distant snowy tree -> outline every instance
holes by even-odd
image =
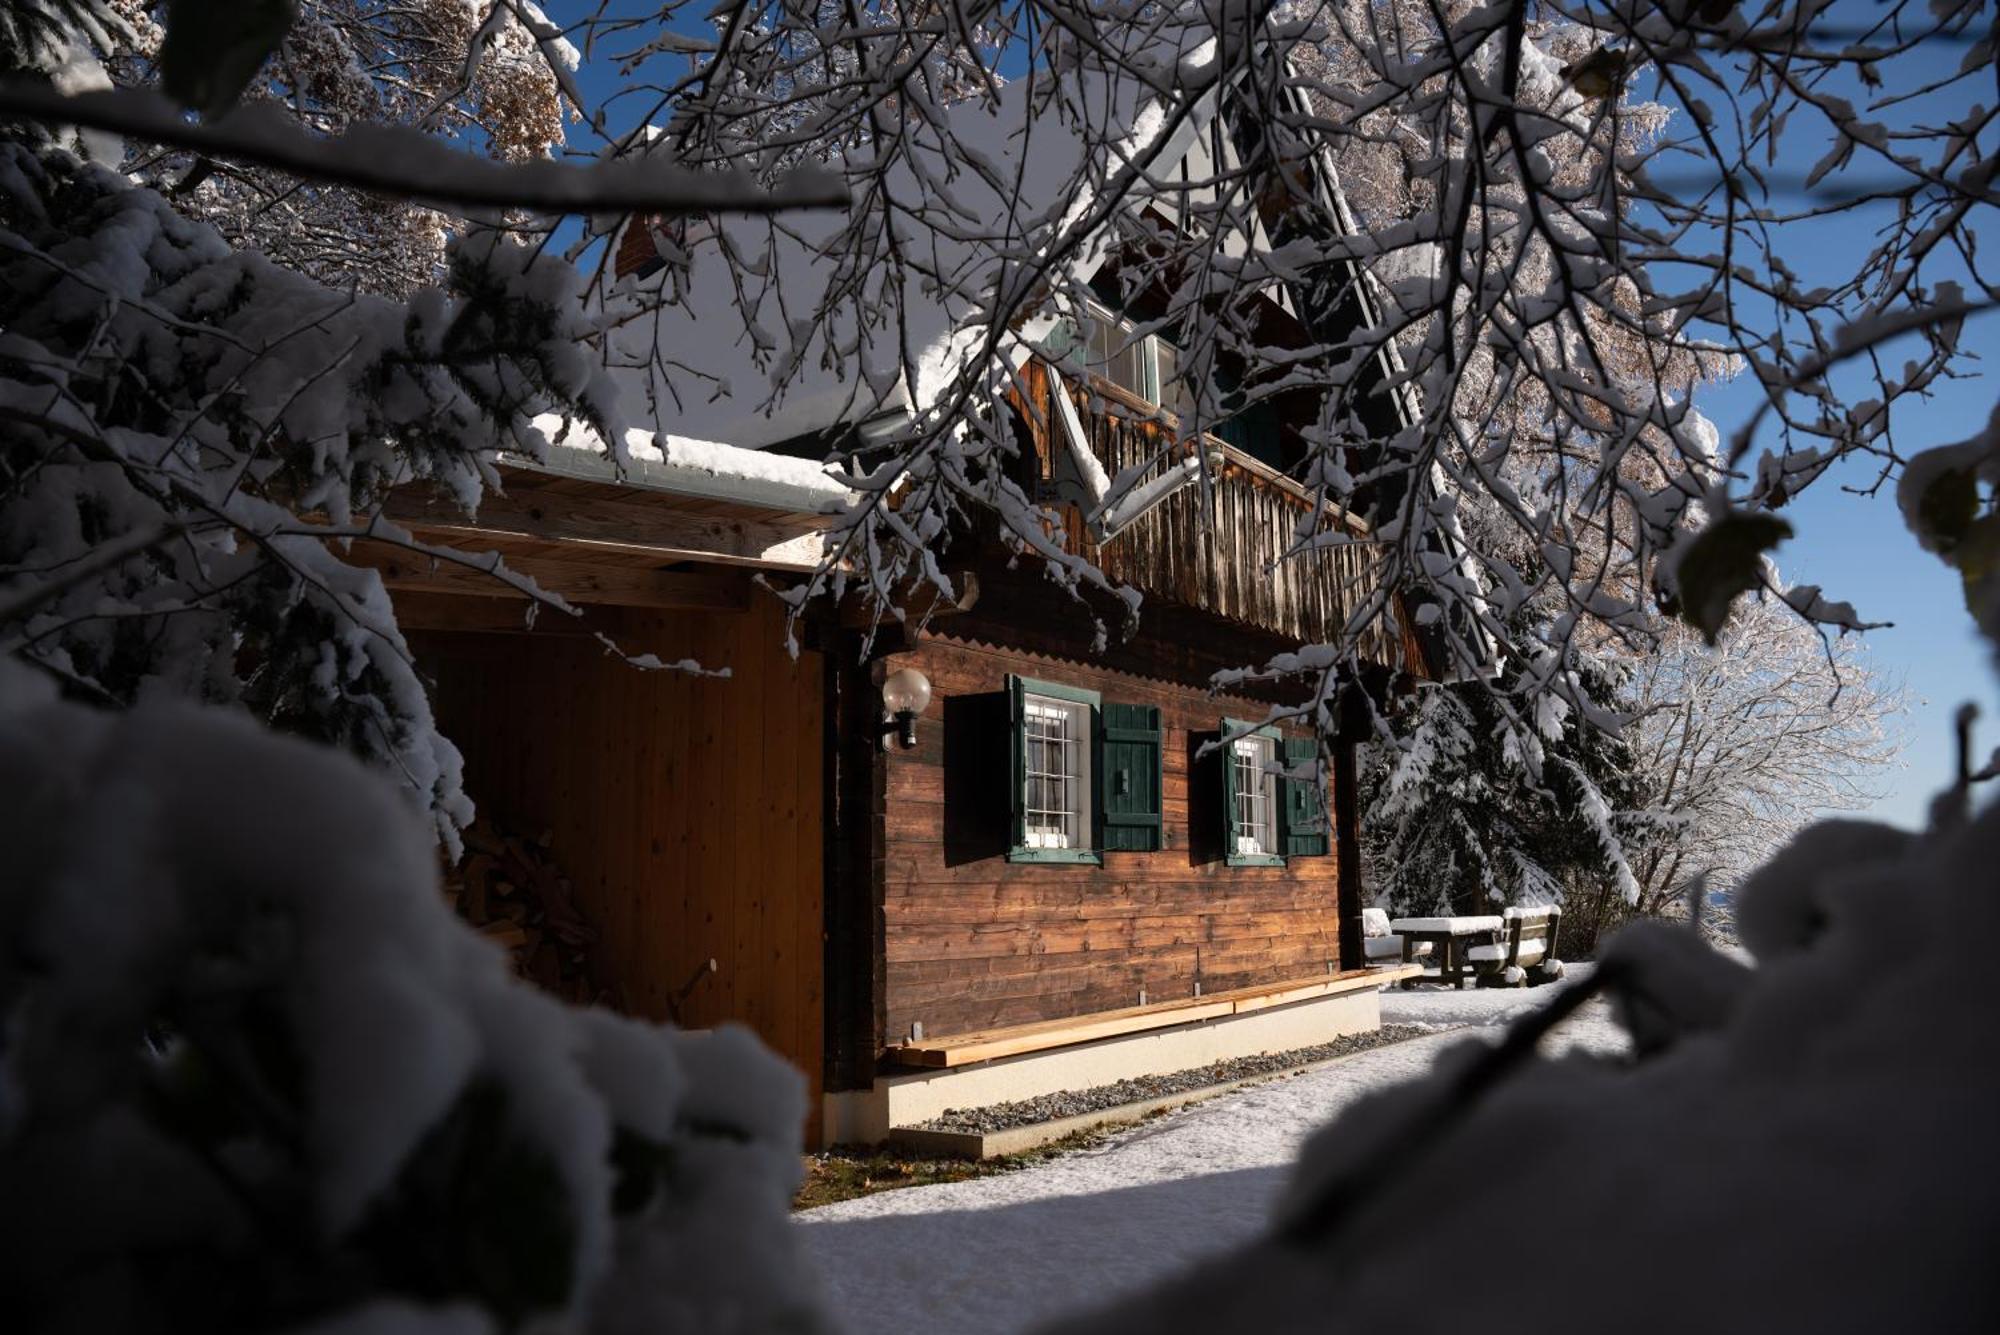
[[[1893,762],[1900,748],[1901,691],[1879,677],[1852,637],[1826,645],[1789,608],[1771,599],[1741,601],[1712,649],[1686,628],[1666,631],[1656,651],[1631,658],[1621,702],[1635,720],[1626,733],[1644,789],[1644,819],[1629,841],[1639,896],[1630,908],[1639,917],[1679,916],[1696,877],[1710,895],[1724,897],[1807,823],[1835,812],[1865,808],[1878,796],[1869,783]],[[1616,921],[1607,897],[1598,895],[1595,917],[1607,927]]]
[[[401,124],[463,141],[504,160],[525,161],[546,155],[562,143],[566,107],[555,72],[525,22],[546,23],[537,5],[448,0],[304,0],[271,57],[260,65],[235,100],[273,107],[311,131],[335,135],[357,124]],[[277,263],[334,286],[404,297],[443,281],[449,219],[412,201],[297,177],[282,170],[136,145],[128,167],[191,216],[211,222],[233,245],[257,249]],[[140,86],[158,78],[166,29],[154,18],[165,6],[118,0],[134,34],[110,65],[117,83]],[[213,6],[243,23],[291,6],[248,0],[240,6]],[[233,21],[200,28],[183,21],[187,43],[227,35]],[[575,61],[574,49],[557,42],[557,59]]]
[[[1565,715],[1550,721],[1524,756],[1480,683],[1425,688],[1391,719],[1393,742],[1369,746],[1362,832],[1370,892],[1402,913],[1483,912],[1514,902],[1562,902],[1569,954],[1588,954],[1600,937],[1631,918],[1685,918],[1696,887],[1724,912],[1732,889],[1810,821],[1873,801],[1868,779],[1894,761],[1900,746],[1901,692],[1879,679],[1852,638],[1825,644],[1807,623],[1773,600],[1743,600],[1711,649],[1691,628],[1665,625],[1642,653],[1611,646],[1578,658],[1580,690],[1605,713],[1632,720],[1613,734]]]

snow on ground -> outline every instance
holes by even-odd
[[[1411,991],[1388,989],[1381,994],[1381,1017],[1383,1025],[1408,1024],[1444,1030],[1470,1026],[1500,1025],[1543,1002],[1558,989],[1546,987],[1519,988],[1469,988],[1457,991],[1427,986]],[[1569,1041],[1622,1042],[1622,1032],[1611,1025],[1608,1008],[1601,1004],[1590,1007],[1558,1033]],[[1565,982],[1575,982],[1588,975],[1590,965],[1569,965]]]
[[[1517,990],[1388,992],[1383,995],[1383,1023],[1436,1025],[1451,1031],[1363,1053],[1302,1076],[1275,1080],[1144,1123],[1094,1147],[1015,1174],[887,1192],[799,1214],[806,1252],[821,1273],[831,1310],[851,1331],[882,1335],[996,1335],[1028,1328],[1057,1315],[1095,1304],[1261,1233],[1303,1139],[1360,1096],[1424,1073],[1443,1051],[1467,1038],[1463,1026],[1493,1027],[1548,1000],[1555,988]],[[1592,1003],[1558,1031],[1557,1042],[1618,1051],[1624,1041],[1602,1003]]]

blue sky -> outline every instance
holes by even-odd
[[[1909,827],[1921,824],[1931,795],[1949,780],[1956,766],[1951,716],[1961,702],[1972,699],[1982,707],[1982,752],[2000,744],[2000,698],[1994,671],[1964,607],[1957,574],[1919,546],[1903,526],[1890,487],[1873,497],[1854,496],[1843,487],[1863,488],[1873,480],[1873,469],[1856,466],[1824,477],[1785,510],[1797,533],[1775,553],[1787,580],[1822,585],[1828,596],[1852,602],[1865,620],[1895,623],[1864,636],[1865,654],[1877,671],[1904,683],[1909,699],[1903,768],[1878,775],[1871,783],[1883,793],[1872,814]],[[1899,420],[1897,435],[1905,452],[1966,437],[1984,423],[1996,396],[1992,378],[1959,382]],[[1749,384],[1712,386],[1697,396],[1697,404],[1727,433],[1749,414],[1756,397]],[[1968,331],[1967,347],[1982,350],[1988,366],[2000,361],[2000,326],[1990,319]]]
[[[1922,824],[1931,795],[1947,784],[1957,768],[1952,713],[1966,700],[1980,705],[1983,720],[1974,742],[1982,756],[2000,743],[2000,696],[1993,664],[1964,607],[1958,575],[1911,538],[1895,505],[1893,480],[1872,497],[1854,494],[1876,482],[1874,461],[1856,461],[1821,478],[1784,511],[1797,533],[1774,554],[1787,581],[1822,585],[1828,597],[1851,602],[1865,620],[1894,623],[1865,635],[1865,654],[1878,672],[1903,682],[1908,694],[1904,766],[1872,783],[1883,793],[1872,814],[1907,826]],[[2000,320],[1991,315],[1968,322],[1960,346],[1974,357],[1970,376],[1943,384],[1927,400],[1899,405],[1892,422],[1897,450],[1905,458],[1923,449],[1964,439],[1984,426],[2000,392],[1992,373],[2000,361]],[[1779,254],[1806,287],[1852,279],[1875,245],[1874,230],[1891,216],[1885,207],[1784,225]],[[1724,440],[1752,414],[1760,396],[1748,377],[1704,388],[1695,403],[1720,426]],[[1944,43],[1883,70],[1887,95],[1958,68],[1966,47]],[[1993,84],[1987,79],[1946,99],[1931,98],[1884,113],[1880,118],[1894,129],[1964,114],[1964,104],[1981,92],[1990,99]],[[1828,141],[1810,116],[1795,115],[1778,163],[1803,168],[1820,157]],[[1880,11],[1878,0],[1849,0],[1830,11],[1828,23],[1858,23]],[[1874,96],[1853,80],[1827,88],[1850,97],[1865,115]],[[1809,201],[1796,194],[1770,198],[1772,207],[1797,208]],[[1853,399],[1871,397],[1852,376],[1843,385]],[[1893,343],[1883,361],[1892,368],[1902,365],[1903,352]],[[1963,270],[1942,269],[1934,277],[1964,278]],[[1640,95],[1660,95],[1642,75]],[[1758,447],[1776,444],[1776,432],[1765,432]]]

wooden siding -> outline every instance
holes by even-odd
[[[1222,857],[1220,793],[1210,790],[1219,756],[1194,762],[1195,734],[1213,736],[1223,716],[1262,717],[1264,705],[1157,680],[951,638],[942,632],[879,665],[883,673],[911,664],[929,675],[934,691],[913,749],[884,752],[872,821],[881,916],[879,1042],[901,1040],[917,1022],[928,1037],[1094,1013],[1193,994],[1303,978],[1341,968],[1339,858],[1298,856],[1282,867],[1228,867]],[[1096,691],[1106,700],[1159,707],[1165,732],[1164,807],[1166,847],[1158,852],[1106,853],[1103,867],[1007,861],[1009,778],[1004,710],[994,708],[1009,672]]]
[[[744,613],[593,613],[628,651],[731,667],[727,680],[638,670],[608,657],[596,641],[576,635],[411,631],[419,666],[433,677],[439,722],[466,756],[466,787],[478,804],[509,824],[552,832],[554,853],[600,933],[607,969],[632,1012],[667,1019],[669,1002],[711,957],[720,969],[695,985],[682,1006],[682,1022],[693,1028],[740,1020],[809,1076],[811,1087],[809,1135],[817,1138],[822,1048],[822,664],[817,654],[785,655],[777,600],[760,592]]]
[[[1067,549],[1090,559],[1109,576],[1142,589],[1150,595],[1308,643],[1327,641],[1377,590],[1380,559],[1365,541],[1292,554],[1302,522],[1365,539],[1366,527],[1356,518],[1325,515],[1314,521],[1312,497],[1300,484],[1210,436],[1202,438],[1201,449],[1224,454],[1224,463],[1207,481],[1187,486],[1100,547],[1089,539],[1081,512],[1073,505],[1063,505]],[[1097,378],[1068,387],[1095,456],[1113,478],[1129,468],[1144,468],[1141,482],[1160,475],[1195,447],[1170,445],[1169,429],[1154,409]],[[1031,362],[1022,370],[1020,394],[1046,479],[1060,453],[1051,436],[1053,384],[1041,362]],[[1384,666],[1417,671],[1403,637],[1376,620],[1362,637],[1364,658]]]

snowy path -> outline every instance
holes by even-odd
[[[821,1272],[831,1307],[857,1335],[1000,1335],[1107,1297],[1252,1237],[1262,1228],[1302,1140],[1358,1096],[1425,1072],[1441,1051],[1465,1037],[1462,1029],[1359,1054],[1313,1073],[1251,1087],[1133,1128],[1100,1145],[1015,1174],[887,1192],[800,1214],[808,1253]],[[1521,991],[1388,993],[1382,998],[1384,1024],[1494,1025],[1547,999],[1548,989]],[[1623,1041],[1601,1005],[1594,1004],[1564,1026],[1566,1042],[1616,1047]]]

